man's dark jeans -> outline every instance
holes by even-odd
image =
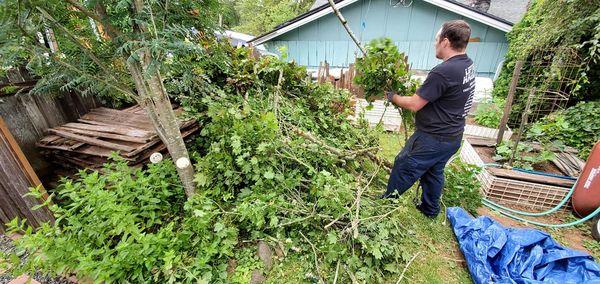
[[[417,131],[410,138],[400,153],[396,156],[393,168],[388,182],[387,189],[383,196],[385,198],[392,198],[400,196],[407,190],[419,179],[422,187],[422,202],[419,209],[426,215],[432,217],[436,216],[440,211],[440,206],[439,204],[444,184],[444,169],[447,162],[457,151],[460,148],[462,135],[455,137],[447,137],[439,136]]]

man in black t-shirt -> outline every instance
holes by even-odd
[[[390,92],[386,93],[387,99],[396,106],[416,112],[416,132],[412,135],[396,158],[388,183],[387,190],[382,197],[389,198],[399,196],[412,186],[419,178],[423,190],[420,203],[417,207],[425,216],[434,217],[440,212],[439,202],[444,184],[444,169],[447,162],[457,151],[460,147],[465,124],[465,119],[471,107],[475,88],[475,70],[472,60],[465,54],[471,31],[470,27],[464,20],[457,20],[444,23],[436,36],[435,49],[437,58],[444,61],[431,70],[425,81],[413,96],[399,96]]]

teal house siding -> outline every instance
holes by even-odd
[[[505,32],[437,6],[420,0],[416,0],[408,7],[401,6],[393,7],[388,0],[361,0],[340,9],[351,28],[363,43],[379,37],[389,37],[394,41],[401,51],[407,54],[413,69],[422,70],[429,70],[442,61],[435,58],[434,47],[434,38],[442,23],[449,20],[462,19],[468,22],[472,29],[472,38],[478,38],[480,42],[469,42],[467,53],[475,62],[477,70],[479,76],[493,76],[498,66],[503,60],[508,48]],[[287,47],[288,59],[308,67],[318,67],[320,62],[326,61],[333,67],[346,67],[353,62],[360,53],[335,15],[331,13],[326,15],[273,38],[264,43],[267,50],[279,54],[280,47]]]

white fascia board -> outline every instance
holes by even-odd
[[[443,0],[423,0],[423,1],[453,12],[495,28],[505,32],[508,32],[512,30],[512,25],[507,24],[490,17],[486,16],[450,2]],[[256,41],[252,42],[255,45],[260,45],[274,38],[290,31],[307,23],[311,22],[328,14],[333,13],[333,9],[330,7],[292,24],[276,30]],[[336,8],[340,9],[358,1],[359,0],[347,0],[336,4]]]
[[[333,9],[330,7],[327,8],[301,20],[290,25],[284,27],[280,29],[276,30],[260,39],[252,43],[255,45],[259,45],[275,37],[279,36],[288,32],[307,23],[311,22],[328,14],[333,13]],[[336,6],[339,10],[340,9],[358,1],[359,0],[348,0],[337,3]]]
[[[508,32],[512,30],[512,25],[510,25],[492,18],[455,4],[444,0],[423,0],[423,1],[445,9],[474,20],[495,28],[505,32]]]

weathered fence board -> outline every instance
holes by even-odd
[[[0,97],[0,115],[5,121],[7,126],[20,146],[23,152],[37,173],[42,176],[51,171],[50,165],[40,154],[35,144],[44,136],[47,129],[70,122],[75,121],[97,105],[93,97],[82,97],[76,94],[66,93],[59,96],[47,95],[35,95],[25,92],[14,95]]]
[[[30,210],[35,206],[40,204],[40,201],[30,196],[24,197],[29,191],[29,187],[41,186],[41,183],[16,141],[9,130],[3,119],[0,116],[0,212],[0,231],[4,231],[6,223],[15,218],[26,219],[29,225],[38,226],[42,223],[54,220],[51,213],[46,206],[36,210]]]

